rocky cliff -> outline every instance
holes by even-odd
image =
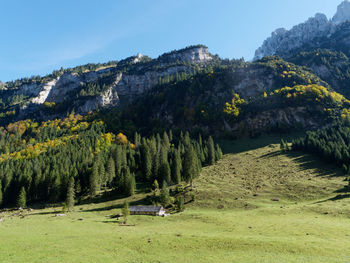
[[[290,52],[310,43],[317,48],[320,39],[325,38],[332,39],[334,34],[343,23],[350,21],[350,2],[346,0],[338,6],[337,12],[331,20],[328,20],[324,14],[317,14],[313,17],[289,30],[283,28],[275,30],[270,37],[266,39],[261,47],[256,50],[254,60],[257,60],[270,55],[278,55],[284,57],[288,56]]]
[[[169,52],[162,55],[156,59],[151,59],[140,54],[121,61],[114,66],[95,70],[80,72],[65,72],[59,76],[49,77],[39,81],[28,81],[21,84],[10,89],[6,89],[6,82],[2,97],[10,101],[16,101],[11,105],[7,105],[13,108],[20,105],[21,111],[21,116],[25,115],[27,111],[33,113],[36,109],[35,105],[39,106],[46,103],[52,103],[59,104],[66,103],[70,109],[83,114],[102,108],[116,106],[124,99],[131,100],[149,90],[159,83],[162,80],[167,80],[181,74],[188,74],[203,67],[212,61],[213,57],[209,52],[207,47],[200,45],[189,47],[181,50]],[[83,88],[88,90],[89,86],[94,86],[98,91],[81,96]]]

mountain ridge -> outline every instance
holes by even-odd
[[[292,51],[311,41],[315,41],[316,46],[318,38],[324,38],[322,37],[332,38],[332,36],[343,23],[350,21],[350,1],[345,0],[338,6],[336,14],[334,15],[332,19],[328,19],[325,14],[318,13],[313,17],[310,18],[305,22],[295,26],[289,30],[282,28],[280,28],[274,31],[269,38],[264,41],[261,47],[256,50],[253,60],[257,60],[270,55],[278,55],[283,57]]]

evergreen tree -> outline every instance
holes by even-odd
[[[172,171],[171,169],[172,175],[172,179],[175,184],[179,184],[181,181],[181,176],[182,162],[180,154],[178,150],[176,149],[175,149],[173,154]]]
[[[133,174],[129,174],[126,181],[125,190],[127,195],[129,196],[133,196],[135,194],[136,186],[135,175]]]
[[[180,212],[184,210],[184,200],[183,196],[178,196],[180,197],[177,197],[176,201],[176,205],[178,209]]]
[[[171,129],[169,132],[169,141],[172,142],[173,140],[173,133]]]
[[[92,171],[90,175],[89,182],[89,193],[91,197],[92,197],[96,196],[99,186],[99,177],[98,173],[99,171],[99,167],[98,163],[94,162],[92,169]]]
[[[75,193],[74,188],[75,190],[74,178],[72,177],[71,176],[68,186],[66,200],[66,206],[69,212],[74,207],[75,199]]]
[[[165,146],[168,151],[170,147],[170,141],[167,133],[164,131],[163,136],[163,141],[162,141],[164,146]]]
[[[165,182],[170,183],[171,179],[171,172],[169,162],[167,160],[163,160],[163,161],[160,166],[159,171],[159,177]]]
[[[165,207],[169,204],[170,198],[169,190],[166,182],[164,180],[163,184],[160,194],[160,203]]]
[[[121,177],[122,161],[122,146],[120,146],[118,145],[115,150],[115,157],[114,155],[115,167],[116,177],[119,179]]]
[[[217,143],[216,145],[216,160],[218,160],[222,159],[223,155],[222,151],[219,145]]]
[[[127,219],[130,213],[129,206],[129,205],[125,200],[124,205],[122,209],[122,213],[124,220],[124,224],[128,223],[127,222]]]
[[[142,169],[144,176],[148,182],[151,178],[152,174],[152,158],[150,150],[146,142],[144,142],[141,147],[141,153],[142,165]]]
[[[184,179],[187,183],[191,183],[191,187],[193,179],[199,175],[200,169],[198,166],[199,161],[197,156],[194,150],[192,145],[191,144],[187,147],[186,147],[183,164],[183,175]]]
[[[208,140],[208,163],[209,165],[213,165],[215,162],[215,155],[214,142],[212,137],[210,136]]]
[[[26,192],[24,187],[21,187],[19,194],[18,193],[17,204],[16,202],[17,207],[20,207],[25,208],[26,206]]]
[[[112,157],[110,157],[107,164],[107,172],[108,182],[110,185],[113,181],[113,178],[114,180],[116,174],[115,173],[115,163]]]
[[[106,175],[105,169],[104,165],[102,161],[100,161],[99,164],[99,189],[100,191],[102,186],[104,186],[105,188],[107,181],[108,177]]]
[[[154,180],[153,184],[152,185],[153,190],[155,191],[159,190],[159,184],[157,180]]]

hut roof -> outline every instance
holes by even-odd
[[[162,209],[164,208],[161,206],[130,206],[129,210],[131,211],[129,212],[158,212]]]

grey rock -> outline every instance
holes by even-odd
[[[339,6],[338,5],[337,12],[332,19],[332,22],[338,25],[339,24],[343,23],[347,21],[350,21],[350,3],[348,0],[344,0]]]

